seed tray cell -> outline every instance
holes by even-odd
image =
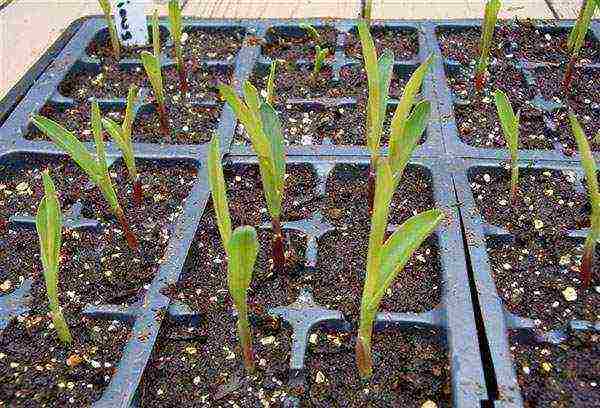
[[[536,77],[535,72],[541,69],[554,69],[561,72],[560,81],[564,70],[564,58],[560,61],[560,53],[544,61],[539,61],[539,51],[536,44],[529,47],[525,44],[521,50],[519,44],[503,34],[502,30],[510,30],[507,25],[497,27],[496,34],[502,36],[506,45],[491,57],[490,71],[501,81],[508,79],[506,69],[520,73],[512,75],[516,83],[511,85],[504,85],[508,88],[515,87],[525,93],[525,99],[508,94],[514,109],[523,109],[525,116],[541,126],[521,128],[521,144],[519,154],[521,158],[528,160],[540,160],[572,161],[577,159],[572,136],[566,141],[565,129],[557,130],[564,126],[565,114],[559,115],[556,111],[565,112],[564,96],[560,94],[561,100],[544,98],[545,84]],[[450,155],[468,158],[488,158],[503,159],[508,157],[508,149],[499,146],[504,146],[503,135],[495,111],[494,99],[489,92],[483,102],[486,107],[487,117],[482,117],[480,112],[473,112],[470,125],[474,128],[483,126],[492,137],[488,141],[492,144],[490,148],[484,148],[471,145],[461,139],[457,109],[468,109],[468,101],[455,93],[449,83],[449,77],[460,74],[466,77],[469,86],[474,67],[467,64],[478,56],[470,55],[468,60],[458,61],[443,55],[439,40],[440,33],[457,32],[464,30],[476,30],[481,24],[481,20],[443,21],[426,27],[426,35],[437,57],[435,70],[436,86],[440,116],[446,120],[442,126],[446,150]],[[600,67],[600,58],[594,50],[600,42],[600,32],[597,25],[593,24],[587,39],[591,49],[590,53],[584,53],[576,69],[572,87],[575,93],[582,85],[579,81],[583,72],[596,72]],[[554,40],[558,34],[567,35],[573,25],[573,21],[561,21],[551,25],[532,23],[541,36],[549,35]],[[495,81],[493,77],[488,79],[488,86]],[[593,139],[593,133],[588,131],[588,138]],[[590,122],[589,118],[583,118],[584,122]],[[594,99],[591,94],[584,98]],[[495,85],[504,88],[501,83]],[[523,25],[520,30],[528,27]]]
[[[520,251],[521,246],[515,236],[502,226],[485,221],[477,204],[472,189],[473,177],[477,174],[493,174],[498,171],[507,172],[504,162],[491,159],[472,159],[457,162],[454,171],[454,181],[461,207],[461,212],[474,283],[479,299],[479,305],[488,344],[490,364],[493,369],[497,383],[496,395],[498,407],[522,407],[528,390],[520,390],[511,350],[519,350],[519,361],[523,362],[523,350],[540,350],[569,344],[575,354],[577,349],[577,339],[590,333],[597,336],[599,329],[597,319],[587,320],[562,318],[549,324],[549,316],[532,314],[540,312],[533,308],[536,302],[541,302],[550,307],[553,300],[565,302],[564,293],[556,295],[558,299],[540,299],[535,297],[533,286],[526,288],[532,291],[525,294],[528,306],[523,305],[519,314],[511,313],[500,294],[492,270],[515,268],[515,264],[510,262],[511,258],[502,258],[504,244],[521,256],[517,262],[518,267],[529,268],[527,273],[551,273],[550,270],[533,270],[527,265],[529,258],[542,259],[528,247],[528,252]],[[570,250],[577,252],[577,245],[582,246],[588,229],[581,228],[565,231],[558,229],[559,245],[569,246],[569,252],[552,243],[547,244],[561,259],[553,268],[559,267],[565,269],[555,278],[548,278],[562,285],[574,286],[578,290],[577,281],[571,282],[577,271]],[[582,169],[573,163],[541,161],[521,161],[519,165],[525,172],[538,172],[559,171],[573,176],[573,189],[586,196]],[[572,391],[573,395],[567,397],[567,404],[573,404],[580,391]],[[572,310],[571,315],[577,316],[580,312],[576,304],[566,311]],[[557,370],[572,371],[565,361]],[[545,372],[543,367],[538,370],[538,376]],[[552,290],[547,282],[543,289]],[[491,252],[501,257],[492,259]],[[585,382],[585,373],[578,382]],[[516,292],[504,296],[519,296]],[[550,227],[539,224],[536,228]],[[542,243],[541,238],[531,238]],[[518,375],[523,375],[521,366]],[[564,257],[564,253],[569,255],[568,259]],[[572,358],[578,358],[576,353]]]

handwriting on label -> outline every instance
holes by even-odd
[[[129,46],[140,46],[147,45],[149,41],[148,29],[143,0],[113,0],[115,15],[115,21],[118,35],[122,44]]]

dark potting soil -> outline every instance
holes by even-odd
[[[577,332],[570,335],[568,340],[558,345],[548,344],[533,344],[521,339],[515,334],[510,335],[511,349],[515,363],[519,383],[524,401],[526,407],[586,408],[596,407],[600,398],[600,388],[598,382],[600,375],[600,337],[597,333]]]
[[[219,84],[231,84],[233,74],[233,70],[232,66],[210,66],[200,63],[195,63],[187,65],[187,75],[188,91],[186,98],[196,101],[215,101],[220,99],[219,92],[217,88]],[[180,82],[178,72],[176,66],[164,68],[162,72],[166,97],[176,95],[180,96]],[[151,93],[153,96],[154,92],[152,89]]]
[[[307,357],[307,379],[309,383],[309,391],[303,403],[311,407],[413,407],[418,408],[429,406],[424,404],[433,402],[435,407],[451,407],[450,367],[445,347],[440,343],[441,333],[436,330],[399,330],[389,329],[373,335],[373,377],[369,383],[362,382],[356,367],[355,353],[356,329],[349,333],[330,333],[323,330],[316,330],[311,337]]]
[[[365,70],[356,65],[348,65],[342,68],[339,75],[339,79],[334,79],[332,69],[324,66],[314,81],[311,76],[312,67],[289,64],[279,64],[275,84],[275,93],[274,102],[279,103],[285,103],[290,99],[297,99],[357,97],[362,100],[367,100],[367,78]],[[405,85],[410,75],[399,75],[395,73],[390,86],[390,97],[399,98],[402,94]],[[251,77],[252,83],[259,89],[266,90],[266,84],[269,72],[261,69],[254,72]]]
[[[584,244],[566,238],[549,244],[541,240],[535,240],[524,242],[503,242],[493,239],[488,240],[488,248],[492,269],[498,292],[509,311],[523,317],[539,320],[541,330],[566,329],[572,319],[592,321],[600,321],[600,286],[585,288],[581,285],[579,271]],[[593,270],[594,278],[591,285],[600,285],[600,277],[596,261]]]
[[[50,103],[46,103],[41,109],[39,114],[44,116],[57,122],[70,131],[80,140],[85,141],[89,141],[93,140],[93,135],[91,129],[91,104],[84,103],[70,107],[63,107]],[[101,115],[108,117],[121,125],[125,115],[124,108],[112,106],[100,105]],[[28,140],[51,140],[42,132],[35,125],[31,124],[24,136]]]
[[[133,127],[133,137],[135,141],[150,143],[193,144],[197,144],[204,143],[210,140],[218,126],[221,111],[221,107],[204,106],[194,105],[184,100],[171,98],[166,104],[165,108],[169,122],[170,138],[165,137],[161,130],[159,116],[154,107],[144,112],[140,112],[136,118]]]
[[[41,181],[41,169],[49,168],[56,187],[63,214],[79,200],[83,203],[82,216],[91,219],[98,219],[102,226],[94,242],[93,263],[89,264],[90,273],[104,277],[106,291],[94,299],[98,302],[110,303],[135,297],[145,284],[151,281],[155,274],[172,231],[171,223],[183,210],[183,203],[188,194],[196,174],[195,168],[182,163],[161,165],[156,162],[141,161],[137,163],[145,197],[141,207],[135,207],[131,199],[131,185],[126,168],[118,162],[110,169],[115,189],[132,231],[140,242],[139,252],[134,253],[129,249],[123,236],[121,227],[111,214],[108,205],[99,191],[71,160],[63,158],[48,158],[38,156],[31,158],[23,158],[22,167],[3,166],[0,180],[2,200],[4,204],[1,208],[3,219],[14,215],[35,215],[39,202],[43,195],[43,187]],[[14,283],[22,280],[28,273],[26,269],[9,267],[4,272],[4,279]]]
[[[587,197],[574,171],[521,169],[516,203],[511,203],[510,194],[510,173],[508,169],[488,168],[473,171],[469,179],[478,210],[486,222],[506,228],[524,242],[540,240],[552,243],[555,238],[562,237],[570,230],[589,226]]]
[[[273,59],[281,59],[287,61],[307,60],[314,61],[315,55],[315,46],[319,45],[322,49],[329,48],[328,59],[332,59],[336,48],[336,42],[337,32],[333,26],[315,27],[319,34],[319,38],[317,42],[304,30],[298,27],[288,29],[284,27],[275,27],[271,28],[267,31],[264,44],[262,46],[262,53],[267,57]]]
[[[383,51],[387,49],[392,51],[396,60],[410,60],[417,57],[419,47],[417,31],[413,29],[406,29],[375,27],[371,27],[371,32],[377,53],[377,55],[382,55]],[[345,38],[345,52],[347,56],[361,61],[363,60],[362,51],[362,46],[357,31],[353,31],[348,32]]]
[[[218,60],[233,61],[242,45],[245,34],[245,29],[217,28],[207,28],[191,27],[184,30],[184,34],[188,34],[186,39],[182,38],[182,42],[184,58],[189,65],[189,60],[197,61]],[[171,52],[171,57],[175,59],[175,51],[173,46]]]
[[[150,86],[145,71],[140,65],[129,69],[121,68],[115,64],[106,64],[101,67],[100,72],[94,72],[82,70],[72,70],[59,85],[58,89],[61,95],[72,98],[78,103],[87,102],[89,98],[107,99],[116,98],[126,98],[130,85],[136,84],[139,87]]]
[[[321,145],[327,143],[337,145],[366,145],[366,110],[364,106],[347,105],[343,106],[327,107],[323,105],[310,105],[288,104],[276,106],[282,126],[284,140],[291,145]],[[242,125],[238,125],[233,141],[238,144],[250,144],[250,139]],[[389,126],[395,108],[389,107],[384,125],[384,133],[380,145],[386,145],[389,138]]]
[[[550,26],[544,27],[536,26],[529,20],[518,21],[501,21],[495,31],[490,53],[493,58],[516,58],[541,63],[566,63],[569,59],[569,54],[566,50],[566,44],[570,30]],[[437,35],[441,50],[443,55],[465,65],[474,64],[479,57],[479,44],[482,31],[478,28],[444,28],[438,30]],[[598,51],[598,43],[589,33],[581,51],[581,59],[590,62],[600,62],[600,51]]]
[[[86,49],[87,54],[93,58],[106,59],[115,64],[119,62],[114,61],[114,54],[109,34],[107,29],[102,29],[88,45]],[[121,59],[139,59],[141,51],[153,52],[153,36],[151,27],[149,27],[149,41],[147,46],[135,47],[126,47],[121,44],[120,53]],[[169,47],[166,42],[169,40],[169,33],[167,28],[159,27],[161,49],[161,53],[164,53]]]

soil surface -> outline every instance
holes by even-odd
[[[184,100],[178,99],[176,101],[172,98],[165,106],[170,126],[170,138],[165,137],[160,128],[159,115],[153,107],[144,112],[140,112],[134,121],[133,130],[133,137],[135,141],[150,143],[191,144],[198,144],[208,142],[212,137],[218,127],[219,120],[221,112],[221,107],[200,106],[192,104]]]
[[[51,103],[47,103],[41,109],[39,114],[57,122],[70,131],[80,140],[85,141],[93,141],[93,136],[91,129],[91,104],[84,103],[70,107],[62,107]],[[122,123],[125,115],[125,109],[120,107],[101,105],[100,108],[102,115],[107,117],[120,124]],[[24,136],[28,140],[51,140],[42,132],[35,125],[31,124]]]
[[[193,28],[183,29],[188,38],[182,41],[184,60],[202,61],[207,60],[224,60],[229,62],[233,61],[242,45],[244,40],[245,33],[245,29],[215,28]],[[173,46],[171,52],[171,57],[175,60],[175,51]]]
[[[288,104],[276,106],[282,126],[284,140],[290,145],[321,145],[327,143],[337,145],[366,145],[366,107],[353,105],[330,107],[323,105],[314,105]],[[387,145],[389,137],[389,127],[395,108],[391,106],[388,110],[384,124],[384,133],[380,142],[382,146]],[[238,124],[233,142],[239,144],[250,144],[250,140],[243,126]]]
[[[367,79],[366,72],[361,67],[354,65],[348,65],[342,68],[339,74],[339,78],[334,78],[332,69],[326,66],[321,70],[316,78],[312,78],[312,67],[289,64],[279,64],[275,84],[275,103],[285,103],[289,99],[299,98],[303,99],[357,97],[361,100],[368,99]],[[390,87],[390,97],[399,98],[402,94],[405,85],[411,74],[394,74]],[[268,76],[268,70],[255,70],[251,76],[252,83],[259,89],[266,90],[266,84]]]
[[[440,332],[433,330],[394,330],[373,334],[373,377],[369,383],[362,382],[356,367],[354,348],[356,329],[350,333],[328,333],[322,330],[315,330],[314,342],[309,343],[309,350],[307,354],[307,379],[309,383],[309,391],[303,403],[311,407],[400,407],[421,408],[428,401],[438,407],[451,407],[450,366],[445,348],[439,342]]]
[[[91,57],[100,59],[104,62],[115,63],[113,49],[107,29],[102,29],[88,45],[86,49],[87,54]],[[147,46],[137,47],[126,47],[121,44],[120,53],[121,59],[139,59],[141,51],[146,50],[144,51],[153,52],[153,38],[152,29],[149,25],[148,29],[149,37],[149,41]],[[159,27],[160,36],[161,52],[164,53],[170,46],[166,43],[169,39],[169,32],[167,28]]]
[[[318,40],[313,39],[306,30],[299,27],[292,27],[288,29],[283,27],[273,27],[268,30],[265,38],[265,42],[262,46],[262,53],[267,57],[273,59],[281,59],[287,61],[307,60],[314,61],[315,55],[315,46],[319,45],[322,49],[329,48],[328,59],[332,59],[336,48],[336,42],[337,32],[334,27],[326,26],[316,26],[315,28],[319,34]]]
[[[508,310],[520,316],[538,320],[542,331],[561,328],[566,329],[568,322],[574,319],[592,321],[600,321],[600,286],[583,288],[580,279],[579,270],[583,248],[583,242],[578,245],[575,241],[566,239],[550,243],[539,240],[527,242],[501,242],[496,239],[489,239],[488,248],[492,269],[498,292]],[[600,285],[597,261],[593,269],[593,285]],[[576,298],[570,297],[573,290]]]
[[[510,336],[511,348],[517,371],[518,380],[526,407],[587,408],[597,407],[600,396],[600,389],[598,382],[600,375],[600,334],[580,333],[571,334],[569,340],[559,345],[545,344],[532,344],[520,339],[514,334]]]
[[[416,29],[401,29],[378,27],[373,27],[370,29],[378,56],[382,55],[383,51],[387,49],[393,51],[395,60],[410,60],[417,57],[419,50],[418,36]],[[357,31],[353,30],[346,34],[345,47],[346,56],[363,61],[362,50],[362,46]]]
[[[58,90],[61,95],[67,97],[72,98],[78,103],[87,102],[89,98],[107,99],[118,98],[126,98],[130,85],[134,84],[139,87],[150,86],[148,79],[144,70],[140,65],[129,69],[121,68],[115,64],[104,64],[99,72],[95,72],[73,69],[63,80],[59,85]]]
[[[510,195],[510,170],[490,168],[473,171],[469,178],[477,206],[485,221],[505,228],[525,242],[543,240],[551,242],[558,237],[562,237],[570,230],[589,226],[587,196],[576,174],[570,170],[540,170],[520,169],[520,173],[516,203],[511,204]]]
[[[195,101],[215,101],[221,99],[217,87],[220,84],[231,84],[233,73],[233,66],[210,66],[200,63],[192,63],[187,66],[187,75],[188,91],[185,97]],[[163,78],[166,97],[180,96],[180,82],[178,72],[176,66],[163,68]],[[151,92],[153,96],[153,89]]]
[[[495,31],[490,54],[493,58],[518,58],[540,63],[568,63],[569,55],[565,47],[570,30],[553,27],[540,28],[534,25],[531,21],[524,20],[522,21],[508,21],[500,22]],[[437,35],[441,50],[444,56],[465,65],[475,64],[479,57],[479,44],[482,30],[478,27],[454,29],[448,28],[438,29]],[[592,36],[588,35],[581,51],[581,59],[588,62],[600,62],[600,54],[598,42]]]
[[[43,193],[40,170],[49,166],[56,185],[63,213],[79,198],[83,204],[83,217],[98,218],[102,226],[101,230],[64,230],[59,279],[59,293],[60,303],[73,337],[73,343],[69,348],[58,341],[49,317],[46,294],[35,229],[14,225],[0,234],[0,295],[5,295],[22,285],[25,279],[32,279],[31,310],[10,323],[0,336],[0,381],[5,385],[0,392],[0,400],[10,406],[88,406],[99,398],[114,373],[131,328],[117,321],[97,320],[85,317],[81,310],[88,304],[127,304],[143,295],[143,285],[151,281],[159,264],[171,231],[170,222],[179,212],[193,180],[195,169],[182,165],[163,167],[151,162],[138,163],[146,196],[142,207],[134,209],[128,202],[129,192],[126,170],[117,163],[112,168],[113,180],[133,230],[140,242],[140,252],[132,253],[124,242],[120,228],[108,213],[108,209],[96,188],[88,186],[87,179],[69,160],[57,158],[49,159],[25,158],[21,168],[4,166],[0,180],[3,218],[13,214],[33,215]]]

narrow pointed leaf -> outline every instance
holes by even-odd
[[[124,121],[122,126],[123,130],[123,135],[125,139],[129,143],[131,143],[133,123],[135,118],[135,114],[134,110],[137,102],[138,97],[139,89],[136,85],[131,85],[128,91],[127,102]]]
[[[232,234],[230,239],[228,252],[229,256],[228,265],[228,283],[229,291],[239,312],[244,314],[247,309],[246,303],[247,295],[247,290],[250,284],[259,246],[256,232],[254,228],[249,226],[243,226],[235,229]]]
[[[367,73],[369,94],[367,116],[367,143],[372,154],[375,155],[378,153],[378,141],[376,135],[377,131],[376,129],[377,125],[380,121],[380,102],[381,104],[380,87],[379,68],[377,60],[376,50],[368,27],[365,21],[358,22],[358,31],[362,46],[362,50],[364,61],[364,65]]]
[[[518,117],[515,115],[507,96],[503,91],[497,90],[494,94],[495,103],[507,144],[511,152],[518,149],[519,121]]]
[[[160,34],[159,27],[158,10],[154,10],[151,26],[152,24],[153,46],[153,55],[158,59],[160,59]]]
[[[395,185],[400,181],[403,172],[419,142],[420,139],[428,124],[431,110],[431,105],[429,101],[421,101],[414,108],[403,129],[404,134],[401,140],[401,144],[398,144],[393,154],[390,150],[390,161],[393,173]]]
[[[597,167],[588,141],[582,128],[573,112],[569,112],[569,119],[572,131],[577,143],[579,152],[580,153],[582,166],[584,170],[588,187],[588,192],[590,197],[590,201],[593,203],[592,208],[598,208],[598,203],[594,203],[594,200],[599,196],[599,190],[597,178]]]
[[[164,105],[165,100],[163,86],[161,68],[160,62],[158,58],[150,53],[146,51],[142,51],[140,55],[144,68],[148,76],[152,86],[157,103]]]
[[[219,148],[219,141],[217,136],[214,135],[209,145],[208,156],[208,176],[215,214],[223,246],[227,251],[229,248],[229,243],[232,232],[231,220],[228,207],[225,183],[221,161],[221,156]]]
[[[99,170],[102,175],[108,173],[108,167],[106,159],[105,147],[102,132],[102,127],[101,116],[99,108],[97,101],[92,102],[91,114],[92,132],[96,147],[96,158],[98,165]]]
[[[482,72],[486,70],[489,63],[489,55],[492,43],[494,31],[497,20],[497,16],[502,4],[500,0],[488,0],[485,9],[483,25],[479,48],[480,54],[479,60],[476,68],[478,72]]]
[[[170,0],[168,8],[169,10],[169,27],[175,50],[178,68],[181,69],[181,65],[183,64],[183,53],[181,40],[182,32],[182,17],[181,10],[178,0]]]
[[[582,7],[575,25],[570,33],[567,44],[567,48],[572,55],[578,55],[583,45],[593,16],[598,5],[598,3],[592,0],[588,0]]]
[[[123,158],[130,175],[131,180],[135,180],[137,177],[137,172],[133,148],[130,141],[125,136],[125,132],[121,126],[109,118],[102,118],[102,123],[103,127],[117,144],[122,152]]]
[[[267,103],[273,105],[274,101],[275,93],[275,78],[276,72],[277,60],[273,60],[271,63],[270,68],[270,72],[268,77],[267,86],[267,95],[266,99]]]
[[[250,110],[253,115],[258,116],[260,109],[260,100],[258,91],[254,85],[248,80],[246,80],[243,85],[244,95],[246,104]]]
[[[267,203],[269,206],[271,216],[275,218],[279,218],[281,211],[281,203],[283,194],[285,167],[285,158],[283,137],[280,122],[278,116],[270,105],[263,103],[260,110],[263,129],[266,137],[270,141],[271,158],[269,168],[270,174],[266,182],[263,178],[263,185],[269,183],[273,185],[265,186],[265,191],[269,191],[269,197],[267,197]]]

